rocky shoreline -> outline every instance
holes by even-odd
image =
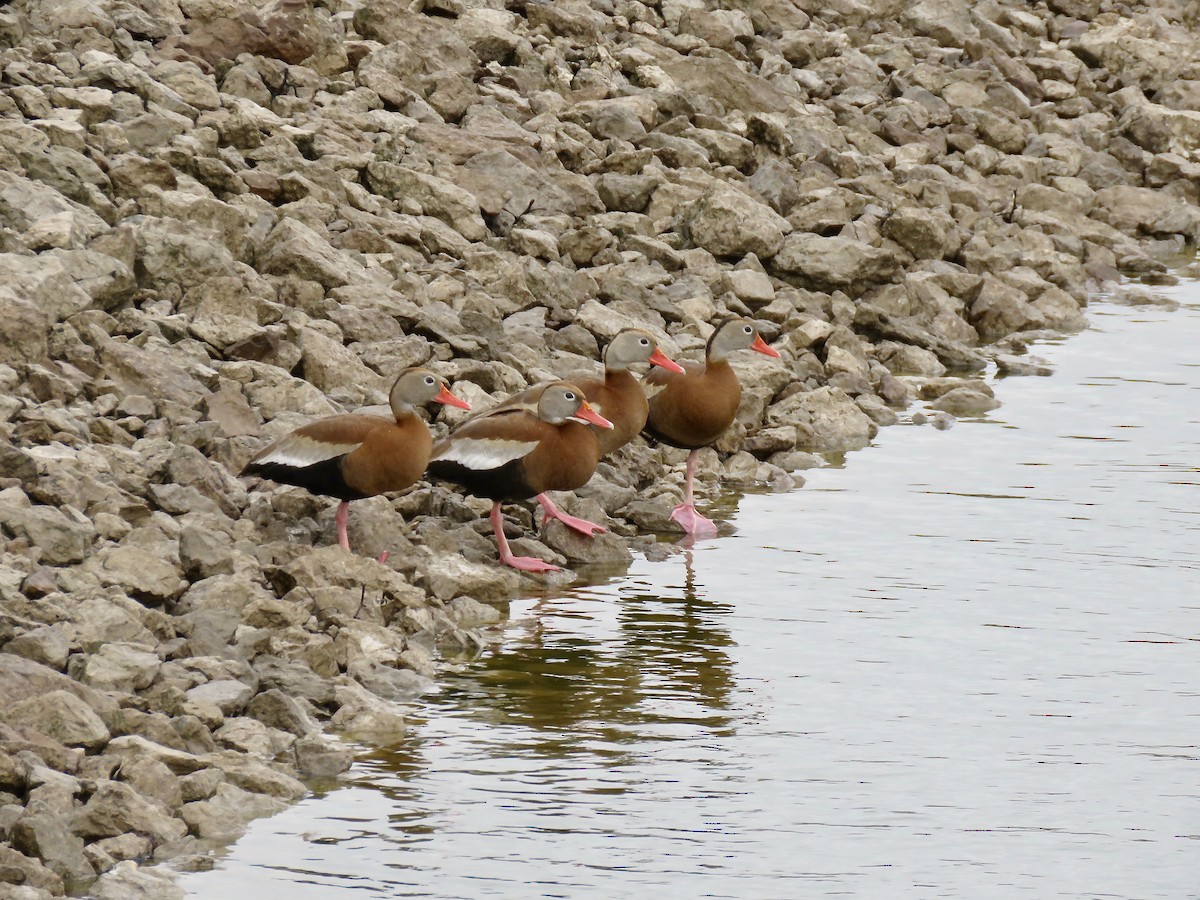
[[[999,404],[979,372],[1044,373],[1027,341],[1083,328],[1089,292],[1121,290],[1122,275],[1169,278],[1162,258],[1200,241],[1200,10],[1185,0],[1144,5],[1100,0],[725,0],[564,0],[545,4],[517,0],[15,0],[0,16],[0,898],[180,896],[157,860],[185,869],[211,865],[211,850],[307,792],[304,780],[336,778],[354,757],[338,736],[383,743],[404,730],[404,704],[428,688],[444,658],[479,651],[509,598],[547,583],[498,568],[479,502],[438,484],[354,504],[351,556],[333,544],[333,502],[235,474],[261,445],[318,416],[380,404],[400,367],[428,364],[477,408],[542,379],[598,371],[599,348],[624,326],[648,328],[672,355],[697,357],[716,317],[751,315],[783,359],[734,359],[745,389],[737,423],[700,462],[703,481],[790,489],[822,455],[858,449],[918,400],[941,417],[977,415]],[[567,565],[628,562],[632,550],[650,553],[679,495],[682,452],[633,442],[563,506],[611,529],[590,542],[553,523],[539,535],[528,508],[510,507],[515,551]]]

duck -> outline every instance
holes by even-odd
[[[644,431],[648,436],[661,442],[690,451],[687,462],[683,502],[673,510],[671,517],[689,536],[714,536],[718,532],[715,523],[698,512],[694,502],[694,474],[699,450],[714,443],[732,423],[738,410],[742,388],[728,361],[729,354],[744,349],[750,349],[774,358],[780,358],[780,353],[765,342],[752,321],[742,317],[732,317],[718,323],[706,344],[705,363],[683,362],[684,373],[675,373],[662,369],[652,369],[643,381],[648,399],[649,411]]]
[[[646,424],[649,408],[641,382],[630,371],[631,367],[645,362],[680,374],[685,370],[661,350],[654,336],[640,328],[625,328],[618,332],[606,346],[602,358],[604,373],[602,378],[576,379],[571,382],[581,389],[593,410],[611,421],[613,428],[592,427],[596,434],[601,457],[608,456],[635,438]],[[559,519],[566,526],[588,537],[607,531],[603,526],[562,512],[544,491],[535,498],[544,510],[543,525],[552,519]],[[533,410],[544,385],[536,385],[510,397],[492,411],[521,407]]]
[[[340,501],[335,517],[340,547],[350,550],[347,528],[350,501],[405,489],[422,477],[430,457],[433,441],[429,428],[416,412],[418,408],[434,403],[470,410],[470,404],[452,393],[444,379],[425,368],[411,367],[401,371],[388,394],[392,417],[358,414],[333,415],[302,426],[264,448],[247,463],[240,475],[256,475],[279,483],[298,486],[314,494],[334,497]]]
[[[500,563],[524,572],[538,573],[556,571],[560,568],[537,558],[514,556],[503,531],[502,502],[524,500],[551,490],[573,490],[588,482],[600,458],[599,442],[591,426],[612,430],[613,423],[595,411],[579,386],[560,380],[536,387],[532,407],[507,401],[464,422],[434,445],[427,471],[432,476],[461,485],[470,493],[493,501],[489,519],[497,542]]]

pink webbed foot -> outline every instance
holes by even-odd
[[[596,533],[604,533],[608,530],[603,526],[585,519],[575,517],[560,511],[556,516],[546,516],[543,522],[543,526],[548,519],[556,518],[568,527],[590,538]]]
[[[697,537],[704,537],[715,536],[719,533],[716,524],[711,520],[699,513],[693,504],[685,503],[676,507],[671,514],[671,519],[681,526],[686,534]]]
[[[562,568],[535,557],[504,556],[500,556],[500,562],[520,571],[535,573],[542,573],[560,571]]]
[[[390,555],[390,551],[383,551],[379,556],[377,561],[381,564],[385,564]]]
[[[590,538],[596,533],[604,533],[608,530],[605,527],[591,521],[570,515],[561,511],[548,496],[541,494],[537,498],[544,511],[543,526],[552,519],[558,519],[566,526]]]

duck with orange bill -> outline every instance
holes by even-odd
[[[257,475],[284,484],[299,486],[314,494],[337,497],[340,501],[335,518],[340,546],[350,550],[347,528],[350,501],[405,489],[421,478],[430,457],[433,441],[427,425],[417,413],[417,409],[433,402],[468,409],[470,404],[451,393],[444,379],[426,369],[414,367],[402,371],[388,394],[392,417],[355,414],[331,416],[306,425],[268,445],[247,463],[241,475]]]
[[[674,509],[671,518],[689,535],[708,536],[717,534],[716,524],[696,511],[694,500],[694,474],[699,449],[714,443],[732,423],[737,413],[741,397],[741,386],[728,361],[729,354],[747,348],[777,359],[781,355],[765,342],[750,319],[736,317],[720,321],[707,341],[705,363],[685,362],[683,374],[655,368],[643,379],[650,408],[645,430],[647,435],[669,445],[689,450],[683,502]]]
[[[606,347],[603,356],[604,373],[602,378],[575,379],[571,382],[582,390],[593,410],[612,422],[612,428],[593,427],[599,444],[600,457],[607,456],[634,439],[645,426],[649,410],[647,399],[641,383],[630,371],[633,366],[644,363],[682,374],[684,370],[661,350],[654,336],[642,329],[628,328],[617,333]],[[589,537],[606,530],[603,526],[562,512],[546,493],[539,493],[536,498],[544,511],[544,522],[557,518],[567,526]],[[533,412],[544,385],[536,385],[510,397],[487,414],[505,409],[523,407]]]
[[[593,410],[579,386],[561,381],[538,387],[534,407],[504,403],[459,425],[449,436],[434,445],[428,471],[435,477],[462,485],[468,492],[493,501],[490,519],[496,539],[501,563],[525,572],[549,572],[560,568],[535,557],[513,556],[503,529],[502,502],[524,500],[550,490],[573,490],[588,482],[600,458],[600,446],[592,426],[611,430],[614,424]]]

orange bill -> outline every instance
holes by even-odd
[[[765,342],[761,335],[757,335],[750,348],[751,349],[764,354],[770,357],[779,358],[781,354]]]
[[[468,402],[456,396],[450,392],[447,386],[443,384],[439,393],[434,397],[434,401],[443,404],[460,408],[466,410],[470,410],[471,408]]]
[[[585,401],[581,405],[573,418],[577,418],[600,427],[610,429],[614,428],[613,423],[599,414],[594,409],[589,403]]]
[[[654,352],[649,358],[649,363],[653,366],[658,366],[675,373],[684,373],[684,368],[668,357],[660,348],[656,348]]]

